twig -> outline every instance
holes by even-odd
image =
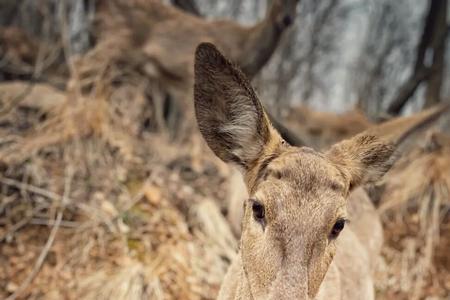
[[[61,196],[51,191],[28,184],[12,179],[0,176],[0,183],[7,185],[39,195],[53,201],[59,201],[61,198]],[[82,211],[86,212],[87,214],[92,215],[94,211],[98,211],[98,209],[92,206],[86,205],[86,204],[73,201],[68,197],[65,197],[66,201],[70,203]],[[133,206],[143,195],[143,191],[142,193],[134,197],[131,204],[124,209],[120,214],[125,212]],[[103,221],[106,224],[112,220],[107,219]],[[93,225],[84,226],[84,227],[89,227]]]
[[[63,215],[63,210],[61,209],[58,213],[55,221],[55,225],[52,229],[50,233],[49,237],[34,266],[33,269],[18,289],[5,300],[15,300],[31,283],[39,272],[42,265],[50,249],[53,244],[57,232]]]
[[[29,216],[25,217],[21,220],[13,225],[8,231],[8,232],[1,236],[0,237],[0,242],[2,242],[10,236],[11,236],[17,231],[24,226],[31,220],[32,216]]]
[[[52,246],[59,228],[62,221],[64,206],[67,202],[67,197],[70,191],[70,187],[73,175],[73,172],[71,168],[68,168],[68,175],[66,176],[64,193],[62,198],[60,198],[62,206],[58,212],[56,217],[54,227],[52,228],[46,243],[39,256],[32,270],[27,277],[15,292],[9,296],[6,300],[14,300],[21,295],[32,282],[36,276],[39,272],[46,258],[49,251]]]
[[[26,190],[30,192],[35,194],[40,195],[54,201],[60,200],[61,196],[55,193],[35,186],[28,184],[12,179],[1,176],[0,177],[0,183],[14,187],[22,190]]]
[[[34,219],[29,220],[29,224],[38,225],[49,226],[56,226],[56,221],[52,220],[42,219],[36,218],[32,218]],[[70,221],[66,221],[62,220],[60,223],[60,227],[74,228],[78,228],[80,227],[80,223],[78,222]]]
[[[45,206],[41,206],[33,209],[32,213],[28,216],[25,217],[21,220],[13,225],[8,231],[8,232],[1,236],[0,237],[0,242],[1,242],[6,239],[10,236],[12,236],[15,232],[19,230],[30,222],[35,214],[47,207]]]

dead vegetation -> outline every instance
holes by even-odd
[[[64,90],[60,91],[48,85],[31,81],[3,82],[0,87],[0,171],[1,200],[0,211],[0,260],[3,267],[0,273],[0,298],[11,299],[79,299],[110,299],[112,294],[117,299],[214,299],[223,276],[236,249],[236,243],[217,204],[225,197],[225,181],[228,171],[205,151],[197,134],[184,134],[177,144],[170,141],[155,121],[155,86],[140,73],[140,62],[127,42],[127,33],[118,33],[112,38],[102,39],[94,49],[78,59],[69,61],[67,66],[70,71]],[[5,57],[9,66],[24,58],[19,48],[8,42]],[[33,57],[29,62],[33,68],[40,61]],[[27,45],[28,39],[16,43]]]
[[[379,209],[383,219],[386,242],[382,252],[386,262],[387,277],[382,284],[385,295],[399,299],[420,299],[431,295],[443,299],[449,296],[450,286],[450,265],[447,251],[450,247],[450,157],[450,137],[439,132],[435,132],[430,134],[422,145],[413,150],[408,156],[399,162],[386,178],[382,186],[381,203]]]
[[[10,299],[55,298],[110,299],[112,294],[117,299],[214,299],[237,244],[217,204],[225,197],[225,181],[228,170],[207,154],[197,135],[188,136],[182,148],[169,142],[166,135],[149,131],[147,118],[151,118],[152,106],[146,94],[148,90],[133,70],[127,72],[118,68],[116,48],[109,52],[103,48],[97,48],[73,65],[73,72],[66,91],[59,91],[45,84],[21,82],[3,83],[0,87],[2,113],[1,118],[0,166],[1,172],[0,238],[2,243],[0,258],[4,267],[0,273],[0,297]],[[94,65],[95,70],[84,67]],[[103,60],[98,60],[98,50]],[[96,64],[91,63],[94,56]]]
[[[14,299],[18,295],[24,298],[96,298],[109,299],[112,294],[117,299],[141,299],[145,296],[158,299],[166,299],[170,296],[179,299],[214,298],[230,259],[234,255],[236,244],[219,209],[213,200],[223,198],[223,184],[226,173],[218,163],[203,156],[195,139],[183,152],[158,135],[139,135],[123,125],[115,122],[119,118],[111,97],[107,100],[101,96],[70,98],[69,92],[58,113],[37,120],[34,124],[18,127],[20,118],[9,120],[2,144],[1,153],[2,174],[0,178],[2,189],[1,224],[1,255],[2,265],[0,294],[2,298]],[[46,112],[43,106],[32,114],[40,115]],[[14,113],[22,108],[17,106]],[[127,121],[133,124],[136,119]]]

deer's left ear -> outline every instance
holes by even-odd
[[[355,187],[359,185],[378,181],[390,168],[412,140],[417,137],[419,133],[438,120],[441,115],[449,109],[449,105],[440,105],[421,112],[415,115],[407,117],[401,117],[374,127],[350,139],[339,143],[333,146],[327,153],[328,158],[338,166],[347,178],[350,188]]]
[[[279,135],[270,123],[257,96],[242,72],[234,66],[218,51],[214,45],[207,43],[202,43],[197,48],[195,58],[195,74],[194,97],[195,110],[199,129],[209,146],[217,156],[225,162],[237,165],[247,173],[258,159],[282,141]]]
[[[382,140],[376,136],[368,134],[360,134],[349,140],[346,140],[337,144],[330,149],[327,154],[330,160],[334,162],[342,171],[348,182],[350,189],[363,184],[377,181],[388,171],[395,161],[394,154],[396,148],[394,144]]]

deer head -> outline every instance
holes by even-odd
[[[290,26],[294,21],[296,15],[296,11],[297,5],[301,0],[273,0],[271,6],[271,7],[268,11],[268,17],[281,29]]]
[[[425,112],[415,119],[401,119],[395,124],[367,131],[332,147],[328,152],[320,153],[305,147],[293,147],[286,143],[272,126],[254,91],[240,70],[235,67],[211,44],[203,43],[197,47],[195,59],[195,108],[199,129],[210,148],[223,161],[235,165],[242,171],[250,197],[245,203],[240,250],[243,273],[250,293],[254,298],[285,299],[309,299],[315,296],[333,258],[339,234],[344,228],[347,218],[346,203],[349,192],[358,185],[378,180],[393,164],[393,155],[399,142],[414,128],[435,114],[438,110]],[[387,130],[390,134],[382,135]]]

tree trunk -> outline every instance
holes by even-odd
[[[431,71],[422,66],[417,72],[413,73],[410,77],[400,88],[397,94],[395,99],[391,102],[387,111],[389,115],[398,115],[401,111],[410,98],[414,95],[414,93],[419,85],[430,75]]]
[[[173,5],[187,12],[197,16],[201,16],[201,13],[196,4],[195,0],[171,0],[172,5]]]
[[[413,72],[407,81],[400,87],[399,91],[395,97],[391,102],[388,108],[387,112],[392,115],[398,115],[421,83],[427,80],[426,99],[426,106],[430,106],[436,103],[440,102],[440,94],[443,77],[445,48],[447,32],[446,16],[447,8],[447,0],[431,0],[429,10],[425,22],[422,36],[417,49],[416,56],[416,60]],[[431,62],[428,62],[430,54],[432,55]]]
[[[69,13],[69,29],[71,52],[72,55],[80,55],[84,53],[89,47],[89,35],[88,26],[89,22],[87,13],[86,12],[85,4],[83,0],[77,0],[72,2]]]
[[[432,5],[435,1],[436,11],[434,26],[434,33],[430,51],[432,54],[432,72],[430,78],[429,77],[425,97],[426,100],[425,107],[429,107],[438,103],[441,101],[441,90],[443,81],[445,62],[446,41],[447,33],[447,23],[446,25],[447,9],[448,4],[446,0],[433,0]]]

